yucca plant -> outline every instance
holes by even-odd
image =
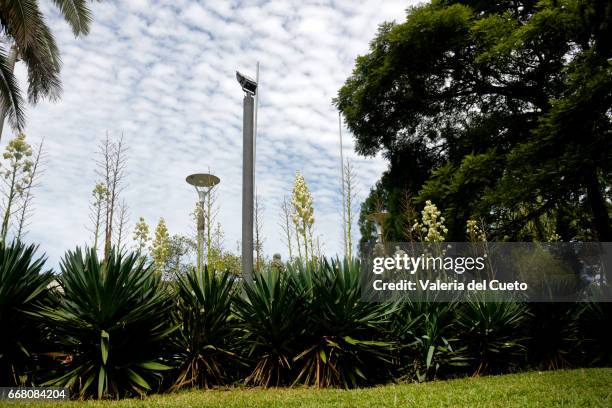
[[[174,337],[175,357],[179,367],[172,389],[176,389],[187,386],[207,387],[221,383],[227,378],[227,368],[238,361],[238,355],[231,349],[236,335],[236,322],[230,310],[235,288],[235,276],[227,272],[212,272],[207,269],[199,271],[193,267],[189,272],[177,276],[176,284],[177,294],[177,311],[176,316],[179,327]]]
[[[392,326],[395,337],[399,344],[399,370],[400,379],[405,380],[414,379],[421,382],[451,375],[463,370],[469,365],[465,346],[460,343],[458,337],[456,317],[456,311],[459,306],[457,302],[415,301],[405,301],[394,314]]]
[[[529,318],[529,311],[524,303],[509,300],[505,302],[488,300],[484,294],[474,294],[460,305],[457,325],[461,342],[465,345],[473,367],[473,374],[478,375],[486,373],[500,373],[512,371],[522,363],[525,364],[526,344],[528,337],[526,331],[526,324]]]
[[[246,378],[245,383],[266,387],[282,385],[290,383],[292,371],[292,360],[298,349],[299,342],[304,334],[306,309],[305,304],[305,295],[301,287],[290,273],[285,273],[273,268],[255,274],[253,281],[244,281],[242,295],[236,298],[235,307],[241,333],[241,339],[245,356],[254,362],[254,367]]]
[[[40,351],[41,333],[41,320],[31,314],[47,301],[48,295],[47,287],[54,278],[50,271],[43,271],[45,261],[44,257],[35,258],[36,246],[32,245],[27,246],[18,240],[8,245],[4,242],[0,243],[0,326],[2,330],[0,337],[0,385],[5,386],[30,385],[35,368],[36,360],[35,352]]]
[[[589,366],[612,366],[612,303],[608,302],[585,302],[578,305],[577,320],[577,325],[579,336],[579,348],[581,352],[580,363]]]
[[[528,330],[530,334],[530,339],[527,346],[529,363],[541,369],[557,369],[570,367],[580,357],[576,347],[579,343],[578,322],[579,313],[578,306],[574,303],[560,303],[529,303],[528,306],[531,317],[528,323]]]
[[[311,269],[312,279],[308,281],[313,286],[308,301],[307,327],[301,352],[294,358],[297,368],[297,375],[295,381],[320,387],[339,386],[347,388],[374,382],[386,374],[386,369],[391,361],[392,343],[388,341],[384,328],[393,309],[389,304],[369,303],[361,300],[361,266],[357,259],[343,261],[321,261],[317,267]]]
[[[99,260],[94,249],[83,252],[78,248],[67,253],[61,263],[61,285],[64,295],[56,307],[43,309],[39,314],[49,320],[49,324],[57,341],[58,354],[63,356],[54,378],[47,381],[46,385],[69,387],[80,397],[120,397],[141,394],[156,388],[161,381],[163,371],[171,368],[163,363],[162,354],[169,335],[173,330],[169,313],[170,302],[169,297],[162,289],[160,276],[136,254],[121,254],[111,251],[106,262]]]

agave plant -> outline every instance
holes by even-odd
[[[64,294],[58,306],[45,308],[39,313],[47,319],[58,342],[58,354],[63,355],[56,374],[46,385],[70,387],[80,396],[117,397],[141,394],[155,388],[161,381],[163,371],[170,368],[162,362],[164,343],[173,329],[168,311],[170,304],[169,297],[162,289],[160,276],[136,254],[124,255],[111,251],[106,262],[99,260],[94,249],[82,251],[78,248],[73,252],[67,252],[61,263],[61,284]]]
[[[488,301],[484,295],[472,295],[467,302],[461,304],[457,321],[462,343],[466,345],[468,354],[474,365],[474,375],[479,375],[487,372],[500,373],[511,371],[524,360],[528,337],[525,331],[529,316],[529,311],[524,303],[512,301],[501,302],[497,301]]]
[[[254,367],[246,379],[246,383],[267,387],[281,385],[289,383],[292,370],[292,360],[298,349],[298,343],[303,335],[306,309],[305,304],[305,294],[290,273],[285,274],[273,268],[255,274],[254,281],[244,281],[242,296],[237,298],[235,304],[236,314],[239,319],[239,326],[242,333],[241,337],[245,350],[246,357],[254,361]]]
[[[26,246],[21,242],[17,241],[7,246],[4,242],[0,243],[0,325],[3,329],[0,338],[0,384],[4,386],[26,385],[31,383],[36,361],[34,353],[40,351],[41,329],[41,323],[39,319],[32,315],[36,308],[44,304],[48,297],[47,288],[53,279],[53,275],[48,271],[43,271],[45,258],[35,258],[36,247],[34,245]]]
[[[295,381],[322,387],[334,386],[351,387],[372,382],[382,373],[391,361],[392,344],[387,339],[384,328],[392,311],[390,305],[364,302],[361,298],[360,271],[360,264],[358,260],[345,259],[344,262],[322,260],[318,266],[312,269],[311,290],[309,298],[305,342],[302,350],[294,359],[298,369]]]
[[[226,273],[212,273],[207,269],[200,271],[193,268],[189,272],[177,276],[177,317],[179,324],[179,328],[175,334],[174,345],[176,349],[175,358],[178,362],[179,370],[173,385],[173,390],[186,386],[196,386],[208,388],[210,385],[222,383],[227,377],[226,373],[229,366],[237,361],[237,354],[231,350],[232,341],[236,334],[235,320],[231,312],[231,305],[234,294],[235,282],[234,274]]]

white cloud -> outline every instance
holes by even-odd
[[[130,207],[131,228],[140,215],[153,225],[163,215],[172,233],[191,233],[192,229],[190,214],[196,197],[194,192],[183,180],[188,173],[211,170],[220,176],[219,197],[219,219],[226,233],[226,246],[233,249],[240,238],[240,195],[242,148],[242,94],[233,76],[236,69],[253,75],[256,61],[262,62],[257,161],[257,187],[265,207],[265,252],[285,252],[280,238],[279,205],[284,194],[289,196],[295,171],[301,169],[314,194],[317,227],[329,255],[337,254],[341,247],[339,177],[338,116],[330,101],[353,68],[354,57],[367,51],[369,42],[383,20],[404,20],[406,1],[293,1],[249,2],[165,0],[127,0],[115,2],[92,3],[94,21],[90,36],[77,40],[49,3],[44,8],[62,53],[64,97],[56,103],[43,102],[29,109],[26,133],[33,142],[45,137],[47,168],[35,201],[36,210],[27,238],[40,243],[55,265],[65,250],[88,242],[88,201],[96,179],[93,156],[106,131],[117,137],[122,132],[129,147],[129,172],[125,197]],[[356,158],[351,138],[345,130],[344,155],[355,159],[362,199],[386,167],[384,160]],[[4,145],[11,131],[5,128]],[[23,80],[23,66],[17,70]]]

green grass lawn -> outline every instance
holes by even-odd
[[[164,395],[154,395],[143,400],[135,399],[116,401],[93,401],[60,403],[48,402],[10,403],[9,407],[77,407],[98,408],[159,407],[217,407],[221,408],[240,407],[445,407],[603,407],[612,407],[612,368],[598,369],[582,369],[524,373],[510,375],[460,379],[419,384],[392,385],[346,391],[331,389],[321,390],[306,388],[280,389],[235,389],[207,391],[196,390]]]

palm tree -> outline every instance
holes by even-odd
[[[39,0],[17,0],[7,1],[1,0],[0,5],[0,24],[2,31],[0,35],[0,139],[5,118],[8,117],[10,125],[20,131],[25,123],[24,100],[14,74],[15,63],[20,60],[24,62],[28,71],[28,101],[35,105],[41,98],[57,99],[61,91],[60,69],[61,65],[59,51],[52,34],[39,7]],[[91,19],[91,14],[86,0],[52,0],[70,26],[75,36],[88,35]]]

